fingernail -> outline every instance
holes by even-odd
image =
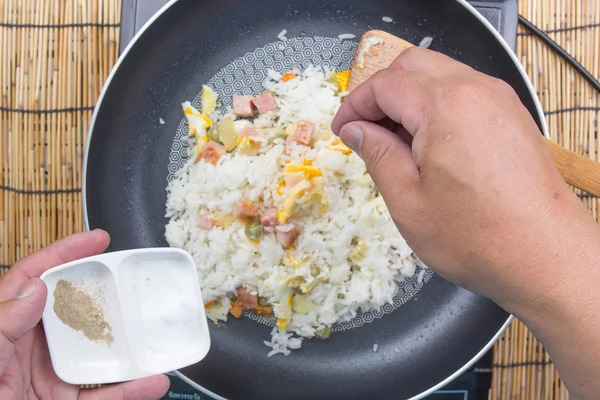
[[[17,299],[21,299],[30,296],[36,292],[37,288],[37,287],[34,281],[30,280],[26,284],[17,295],[15,298]]]
[[[363,131],[358,124],[351,124],[343,127],[340,131],[340,139],[358,155],[361,156],[360,152],[363,140]]]

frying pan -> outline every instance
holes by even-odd
[[[232,91],[231,75],[245,86],[234,89],[252,92],[270,62],[278,68],[314,61],[348,68],[353,44],[336,39],[341,32],[359,35],[371,28],[383,29],[416,44],[425,36],[434,36],[433,48],[481,71],[507,81],[514,88],[544,134],[546,130],[541,109],[529,81],[510,49],[486,20],[464,1],[423,0],[180,0],[169,3],[140,32],[122,55],[103,89],[91,125],[84,162],[84,212],[88,229],[105,228],[112,236],[111,250],[164,246],[166,182],[179,164],[182,151],[177,138],[185,132],[180,103],[197,97],[202,84],[212,81],[220,92]],[[462,373],[490,348],[510,322],[512,317],[489,300],[459,288],[434,275],[416,291],[412,283],[402,288],[409,299],[393,311],[370,315],[359,328],[336,331],[328,340],[305,340],[302,348],[288,356],[265,357],[268,350],[264,345],[271,328],[247,318],[232,319],[222,326],[211,326],[212,348],[206,360],[178,372],[185,380],[209,394],[228,399],[363,399],[369,397],[385,399],[422,398]],[[299,37],[284,44],[275,38],[282,29],[287,29],[289,38]],[[382,16],[393,17],[393,23],[383,24]]]

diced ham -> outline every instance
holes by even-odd
[[[225,148],[222,144],[217,143],[213,141],[209,141],[204,147],[202,151],[202,158],[211,164],[216,165],[221,156],[225,155],[227,152]]]
[[[277,239],[283,247],[285,249],[289,248],[297,239],[301,231],[301,227],[299,225],[295,225],[292,229],[286,232],[281,231],[277,231],[276,236]]]
[[[198,227],[205,230],[211,230],[215,225],[215,221],[212,215],[208,213],[205,213],[200,216],[198,223]]]
[[[246,309],[255,309],[258,305],[258,296],[250,293],[246,288],[242,287],[237,287],[237,297],[236,302],[242,307]]]
[[[239,218],[246,218],[251,219],[259,217],[259,205],[255,203],[247,202],[237,202],[235,206],[235,216]]]
[[[232,98],[234,113],[239,117],[254,117],[254,111],[252,105],[252,98],[249,96],[238,96],[234,95]]]
[[[250,138],[250,139],[255,138],[262,138],[262,133],[260,129],[252,125],[248,125],[243,128],[243,129],[241,133],[241,136],[246,136]]]
[[[291,155],[293,146],[297,143],[296,142],[293,136],[288,136],[285,143],[285,154],[287,155]]]
[[[315,131],[315,124],[311,122],[304,120],[300,120],[298,123],[295,131],[293,137],[295,140],[297,142],[304,145],[309,146],[311,143],[312,138]]]
[[[254,105],[257,109],[260,114],[261,114],[274,109],[277,108],[276,102],[274,97],[271,91],[266,91],[254,99],[252,101]]]
[[[275,209],[268,209],[261,215],[260,219],[261,225],[264,227],[272,228],[276,226],[278,223],[277,214],[277,210]]]

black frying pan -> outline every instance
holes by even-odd
[[[341,33],[352,32],[359,36],[368,29],[379,27],[416,44],[425,36],[434,36],[432,49],[445,53],[483,72],[503,79],[512,85],[543,131],[544,127],[539,106],[522,70],[506,45],[472,9],[459,1],[433,0],[181,0],[171,4],[137,38],[120,60],[101,96],[90,132],[85,164],[84,202],[88,228],[105,228],[112,236],[111,250],[168,245],[164,239],[166,186],[175,132],[181,128],[182,114],[180,103],[197,95],[202,85],[232,60],[274,41],[282,29],[288,29],[288,37],[300,35],[334,37]],[[461,289],[434,276],[414,298],[395,311],[358,328],[336,333],[327,341],[306,340],[302,349],[289,356],[266,357],[267,349],[261,342],[269,337],[270,328],[247,319],[231,319],[224,327],[211,326],[212,348],[205,361],[180,371],[184,376],[207,391],[232,399],[384,398],[397,399],[423,396],[461,373],[489,348],[510,321],[509,315],[490,301]],[[323,48],[323,62],[338,56]],[[381,16],[391,16],[395,23],[383,24]],[[373,351],[373,343],[379,344],[378,352]],[[159,125],[159,117],[167,122]]]

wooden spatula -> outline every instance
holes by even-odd
[[[387,32],[376,30],[372,30],[365,33],[362,37],[356,53],[349,80],[348,87],[350,91],[355,88],[379,70],[387,68],[396,57],[403,51],[413,46],[412,44]],[[593,195],[600,197],[600,163],[587,158],[564,148],[550,140],[545,140],[552,154],[554,161],[564,180],[571,185]]]

